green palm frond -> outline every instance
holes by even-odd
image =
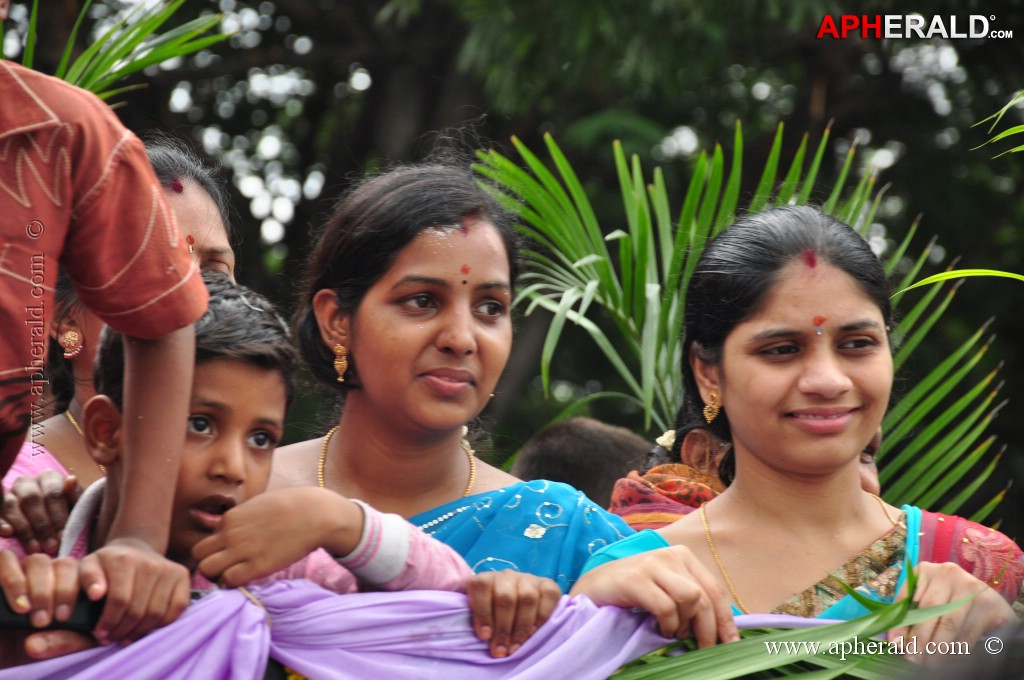
[[[890,652],[897,649],[873,637],[898,626],[905,626],[937,617],[961,607],[974,595],[937,607],[915,609],[910,598],[881,606],[875,604],[871,613],[854,620],[811,628],[779,630],[744,630],[740,641],[697,650],[692,639],[674,643],[629,663],[615,675],[616,680],[666,680],[680,678],[731,680],[735,678],[766,678],[795,675],[805,678],[851,677],[869,680],[890,680],[896,677],[912,677],[918,666]]]
[[[1017,279],[1015,280],[1024,281],[1024,275],[997,270],[983,269],[963,269],[961,270],[952,270],[933,275],[906,287],[901,290],[896,294],[901,294],[916,288],[948,280],[972,277],[991,277]]]
[[[82,7],[68,39],[55,75],[104,99],[144,85],[114,87],[125,78],[146,68],[176,58],[187,56],[226,40],[231,35],[219,33],[209,35],[220,26],[222,15],[210,14],[196,18],[164,32],[158,32],[180,9],[185,0],[172,0],[166,3],[141,4],[109,27],[76,58],[72,60],[72,55],[79,33],[92,1],[87,0]],[[33,4],[22,64],[32,69],[37,38],[36,29],[38,7],[38,2]]]
[[[990,135],[1007,112],[1012,108],[1024,101],[1024,89],[1016,93],[1007,104],[994,114],[975,124],[977,126],[992,121],[988,131]],[[975,148],[980,148],[995,143],[1012,136],[1024,133],[1024,125],[1016,125],[999,133],[982,144]],[[1004,151],[995,156],[998,157],[1010,153],[1024,151],[1024,145],[1020,145]]]
[[[612,147],[623,207],[621,223],[601,226],[578,177],[551,135],[546,137],[547,164],[517,139],[512,142],[525,167],[494,151],[480,152],[476,171],[501,188],[495,192],[521,219],[523,232],[537,247],[525,253],[528,266],[517,302],[527,302],[526,314],[540,306],[553,313],[541,357],[542,382],[546,393],[552,381],[551,366],[567,322],[581,326],[625,384],[627,392],[607,393],[643,406],[646,427],[663,430],[673,422],[681,402],[681,335],[686,287],[706,242],[734,220],[742,171],[743,132],[737,124],[732,156],[727,160],[720,146],[698,155],[681,207],[674,213],[661,169],[646,174],[638,158],[627,158],[619,143]],[[954,490],[958,478],[979,479],[991,474],[987,428],[1000,409],[994,406],[998,368],[979,381],[969,377],[985,355],[988,343],[979,344],[987,324],[910,389],[893,407],[883,423],[882,477],[887,498],[897,503],[933,502],[943,493]],[[929,262],[936,241],[932,240],[914,257],[908,257],[920,220],[915,220],[883,264],[890,275],[902,272],[892,304],[899,306],[909,291],[929,283],[939,283],[914,302],[892,333],[898,348],[894,361],[903,367],[950,307],[958,286],[942,292],[942,281],[976,275],[1020,276],[986,270],[951,270],[912,284]],[[811,195],[826,193],[817,183],[829,137],[827,128],[813,153],[806,135],[788,164],[782,157],[783,130],[780,125],[761,173],[749,210],[809,201]],[[877,188],[877,174],[868,170],[853,183],[856,147],[850,148],[822,209],[867,234],[887,187]],[[926,460],[930,475],[911,474],[920,460]],[[955,498],[956,509],[970,499],[961,493]],[[596,308],[609,323],[597,323]]]

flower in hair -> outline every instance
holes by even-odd
[[[671,451],[675,441],[676,434],[676,430],[668,430],[655,440],[656,443],[667,451]]]

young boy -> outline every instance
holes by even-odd
[[[102,544],[117,508],[123,443],[122,392],[124,381],[123,342],[119,334],[105,331],[95,370],[97,396],[85,405],[83,429],[90,454],[106,468],[107,478],[91,486],[75,507],[64,530],[59,561],[35,554],[21,565],[0,552],[0,579],[12,608],[19,613],[30,613],[36,627],[69,617],[80,586],[87,594],[107,592],[108,602],[124,612],[116,629],[93,631],[99,642],[136,638],[152,628],[175,620],[188,604],[190,588],[211,589],[208,575],[229,586],[257,579],[306,578],[338,593],[355,592],[360,584],[383,590],[424,589],[465,591],[472,573],[459,555],[396,515],[384,515],[359,502],[320,488],[294,488],[263,494],[270,474],[272,453],[282,434],[286,409],[292,393],[297,358],[284,324],[265,299],[217,274],[204,274],[210,294],[210,310],[195,324],[196,362],[181,469],[175,487],[168,554],[171,562],[141,564],[128,559],[116,564],[101,564],[91,552]],[[514,607],[494,605],[494,627],[517,617]],[[539,626],[554,607],[557,596],[538,608],[535,625]],[[78,572],[68,569],[66,557],[81,559]],[[490,623],[491,601],[477,619]],[[533,577],[541,596],[550,589]]]

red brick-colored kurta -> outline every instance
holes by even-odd
[[[53,320],[53,291],[59,267],[67,271],[83,303],[104,321],[124,333],[141,338],[158,338],[193,322],[205,311],[207,295],[139,140],[120,123],[109,107],[90,93],[8,61],[0,60],[0,473],[7,469],[33,419],[29,406],[45,388],[45,358],[49,325]]]

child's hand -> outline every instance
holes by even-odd
[[[362,510],[353,502],[328,490],[311,487],[297,487],[266,492],[248,500],[225,513],[216,532],[194,546],[192,553],[202,574],[226,587],[235,587],[272,574],[302,559],[318,548],[323,547],[333,554],[347,554],[358,544],[363,524]]]
[[[138,639],[154,629],[169,624],[178,618],[190,602],[190,575],[186,568],[153,551],[145,542],[129,539],[117,539],[84,558],[79,565],[80,584],[92,602],[107,597],[106,603],[94,634],[101,643]]]
[[[75,605],[79,591],[78,562],[71,558],[61,558],[55,559],[45,555],[30,555],[19,563],[14,553],[0,550],[0,582],[6,599],[12,610],[19,614],[29,614],[32,626],[38,628],[46,627],[54,620],[65,621],[69,618]]]
[[[86,635],[66,630],[49,630],[36,632],[22,631],[7,631],[0,638],[0,668],[7,668],[70,654],[93,647],[97,644],[94,639]]]
[[[17,538],[28,554],[43,552],[55,556],[59,546],[59,537],[68,517],[69,511],[82,493],[74,476],[65,477],[55,470],[47,470],[37,477],[20,477],[3,497],[3,504],[0,513],[0,536]]]
[[[471,608],[474,631],[479,639],[489,641],[491,656],[501,658],[514,653],[550,616],[562,595],[560,587],[553,580],[511,570],[474,574],[467,586],[467,594]]]
[[[78,563],[70,558],[53,559],[44,555],[31,555],[20,563],[12,552],[0,551],[0,582],[7,602],[13,611],[20,614],[30,614],[31,625],[38,628],[48,626],[53,620],[66,621],[71,615],[79,590]],[[17,665],[71,653],[94,646],[95,642],[90,637],[69,631],[54,630],[34,632],[27,630],[5,632],[0,643],[0,667]]]

